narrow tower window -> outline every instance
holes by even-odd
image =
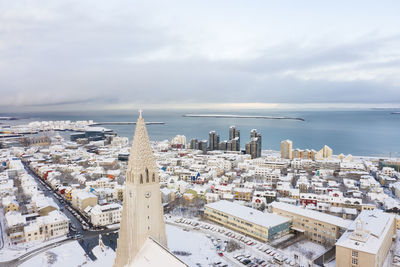
[[[141,173],[140,178],[140,184],[143,184],[143,177]]]
[[[153,172],[152,178],[152,182],[155,182],[155,174]]]
[[[145,171],[146,173],[146,183],[149,183],[149,173],[147,167]]]

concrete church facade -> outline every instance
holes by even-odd
[[[159,183],[158,170],[149,140],[146,128],[145,123],[140,112],[135,131],[133,143],[131,148],[126,177],[125,192],[120,230],[117,245],[116,256],[114,267],[133,266],[157,266],[160,262],[170,262],[171,266],[187,266],[167,250],[167,243]],[[154,255],[152,260],[148,255]]]

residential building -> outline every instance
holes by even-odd
[[[19,205],[17,201],[16,200],[12,200],[7,202],[5,203],[7,204],[3,204],[4,213],[6,214],[7,213],[10,211],[18,211],[19,209]]]
[[[281,158],[284,159],[292,159],[293,157],[292,152],[293,148],[293,144],[291,140],[285,140],[281,142]]]
[[[213,193],[207,193],[205,194],[207,203],[210,203],[215,202],[220,200],[219,194]]]
[[[116,203],[110,203],[112,204],[102,205],[97,205],[93,207],[89,206],[85,210],[89,216],[91,223],[95,226],[104,226],[119,223],[121,219],[122,213],[122,207],[120,204]]]
[[[235,126],[231,126],[229,129],[229,136],[228,147],[228,151],[240,151],[240,130],[236,129],[236,127]]]
[[[235,197],[236,201],[237,200],[251,201],[252,197],[252,195],[253,189],[240,187],[237,187],[233,189],[233,193]]]
[[[208,143],[207,145],[207,140],[201,140],[200,142],[199,140],[198,149],[200,150],[204,153],[202,154],[206,154],[207,153],[207,149]]]
[[[218,150],[225,151],[227,150],[227,141],[225,140],[221,142],[218,144]]]
[[[33,241],[42,241],[58,237],[65,235],[69,232],[69,219],[61,211],[55,210],[51,212],[46,216],[38,217],[37,216],[36,220],[24,227],[24,234],[26,242]]]
[[[246,154],[250,154],[253,159],[261,157],[261,149],[262,145],[261,140],[261,134],[257,132],[257,130],[256,129],[252,129],[250,133],[250,140],[246,145]]]
[[[250,134],[251,138],[257,138],[257,142],[255,158],[257,158],[261,157],[262,145],[262,141],[261,134],[256,131],[258,130],[254,129],[253,129]]]
[[[33,198],[32,199],[32,204],[34,208],[34,211],[38,213],[41,216],[45,216],[49,214],[50,212],[58,209],[58,206],[51,197],[46,197],[42,195],[38,195]]]
[[[209,134],[209,150],[211,150],[209,151],[218,150],[219,146],[218,148],[219,142],[219,136],[215,131],[211,131]]]
[[[190,149],[198,150],[199,148],[199,143],[197,139],[191,139],[190,142]]]
[[[25,241],[24,231],[24,227],[26,224],[26,219],[20,212],[14,211],[10,211],[5,214],[5,225],[6,229],[5,230],[10,239],[13,244],[20,243]]]
[[[186,148],[186,137],[183,135],[178,135],[174,137],[171,141],[171,147],[176,148]]]
[[[71,203],[74,208],[82,212],[89,206],[95,207],[98,203],[98,197],[92,193],[90,192],[79,190],[74,190],[72,193],[72,199]]]

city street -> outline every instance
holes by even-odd
[[[39,189],[44,192],[44,195],[52,198],[59,208],[70,220],[70,230],[68,239],[61,241],[56,241],[45,246],[30,251],[13,260],[0,263],[0,267],[7,266],[16,266],[36,255],[67,242],[73,241],[75,235],[80,234],[83,236],[78,241],[81,246],[93,261],[96,257],[92,254],[92,249],[99,244],[99,236],[101,233],[102,237],[103,243],[115,250],[119,229],[92,229],[87,226],[85,230],[83,223],[74,216],[73,212],[79,213],[67,202],[61,198],[57,198],[58,195],[40,178],[30,170],[26,163],[24,164],[27,173],[34,177]],[[3,238],[1,238],[0,251],[3,246]],[[75,226],[76,231],[71,230]]]
[[[83,234],[84,232],[83,226],[81,222],[65,207],[70,205],[65,203],[67,202],[63,200],[62,202],[56,197],[56,193],[40,178],[33,172],[29,169],[29,167],[25,162],[24,164],[25,168],[28,174],[35,178],[36,181],[40,190],[44,192],[45,196],[50,197],[51,197],[58,206],[60,210],[61,211],[70,219],[71,223],[70,225],[76,227],[77,232]],[[72,230],[70,233],[73,234]]]

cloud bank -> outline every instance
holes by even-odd
[[[158,1],[48,1],[0,1],[0,110],[25,109],[48,109],[73,106],[77,108],[98,107],[118,108],[139,106],[188,105],[194,106],[201,103],[368,103],[400,103],[400,42],[400,18],[396,12],[400,7],[399,1],[387,1],[383,4],[370,1],[336,1],[330,4],[313,1],[298,3],[287,1]]]

